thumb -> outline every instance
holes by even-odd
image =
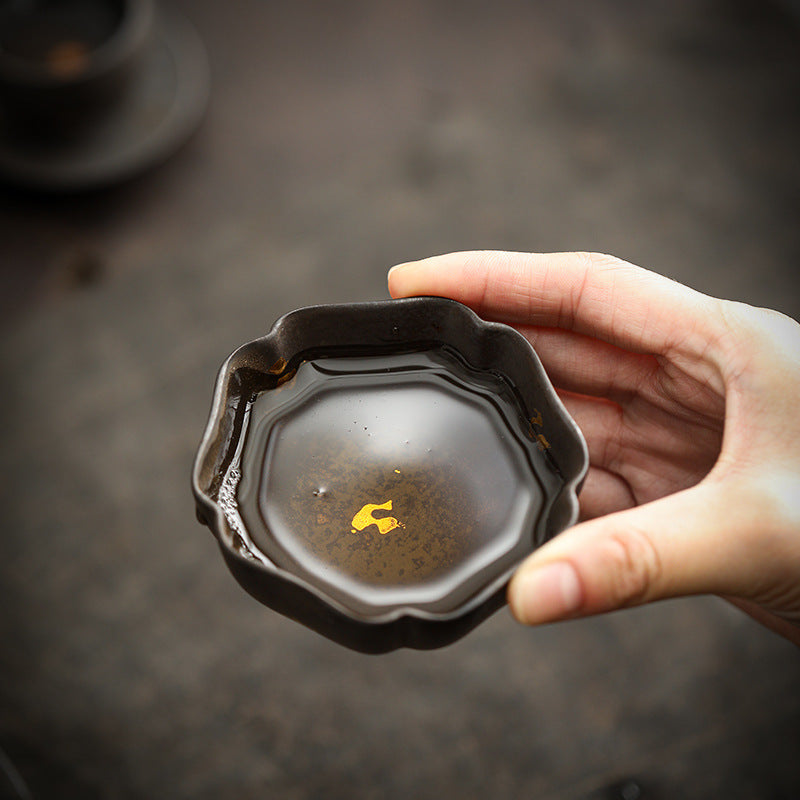
[[[744,541],[752,541],[752,536],[742,536],[741,532],[757,530],[759,521],[743,497],[732,502],[730,492],[713,483],[702,484],[656,501],[580,524],[559,535],[539,549],[520,566],[509,585],[508,597],[512,612],[521,623],[535,624],[594,614],[677,596],[706,593],[744,595],[753,589],[752,575],[764,572],[757,555],[745,551]]]

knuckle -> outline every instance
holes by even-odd
[[[800,324],[779,312],[732,301],[717,300],[717,317],[721,322],[715,341],[726,386],[755,401],[761,398],[769,398],[769,405],[785,406],[785,397],[800,390]]]
[[[634,269],[638,271],[640,268],[633,265],[625,260],[612,254],[597,252],[592,255],[592,261],[597,267],[605,269],[620,269],[627,270]]]
[[[598,271],[613,271],[623,269],[640,269],[618,257],[610,254],[586,251],[581,251],[574,254],[581,266],[589,272]]]
[[[646,602],[653,597],[661,579],[661,564],[658,552],[649,534],[642,530],[634,528],[612,533],[605,542],[605,553],[607,561],[607,572],[610,583],[608,590],[609,597],[618,608],[636,605]]]
[[[766,350],[785,356],[798,356],[798,345],[800,345],[800,324],[793,318],[771,309],[752,306],[741,302],[726,300],[716,300],[719,313],[738,349],[749,349],[760,352]]]
[[[796,469],[772,470],[769,479],[764,481],[758,494],[762,535],[773,537],[781,541],[787,538],[796,543],[800,541],[800,476]]]

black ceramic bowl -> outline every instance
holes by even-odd
[[[229,568],[243,587],[258,600],[336,641],[363,652],[383,652],[400,647],[435,648],[458,639],[503,604],[505,585],[523,557],[576,520],[578,490],[589,464],[585,442],[557,396],[529,342],[509,326],[484,322],[465,306],[444,298],[423,298],[304,308],[281,317],[266,336],[236,349],[220,369],[209,421],[195,460],[192,480],[199,519],[213,530]]]

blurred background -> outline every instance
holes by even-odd
[[[800,26],[796,5],[762,0],[602,0],[592,3],[527,0],[346,1],[182,0],[172,6],[198,30],[211,66],[210,102],[201,126],[171,159],[131,180],[94,192],[48,194],[5,186],[0,192],[0,295],[3,444],[0,450],[0,745],[18,778],[35,798],[710,798],[800,798],[800,661],[797,650],[715,598],[688,599],[535,630],[518,627],[505,609],[448,649],[371,657],[352,653],[255,603],[228,575],[210,532],[196,523],[188,473],[207,416],[216,369],[231,349],[266,332],[276,317],[300,305],[386,297],[385,272],[394,263],[460,248],[608,251],[708,292],[800,315],[797,272],[800,265]]]

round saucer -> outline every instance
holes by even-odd
[[[99,188],[128,179],[166,159],[189,137],[201,120],[208,98],[209,74],[207,56],[202,43],[188,21],[174,12],[161,10],[148,48],[124,96],[113,110],[82,137],[62,140],[32,137],[25,141],[11,132],[8,122],[0,109],[0,180],[29,188],[52,192],[72,192]]]

